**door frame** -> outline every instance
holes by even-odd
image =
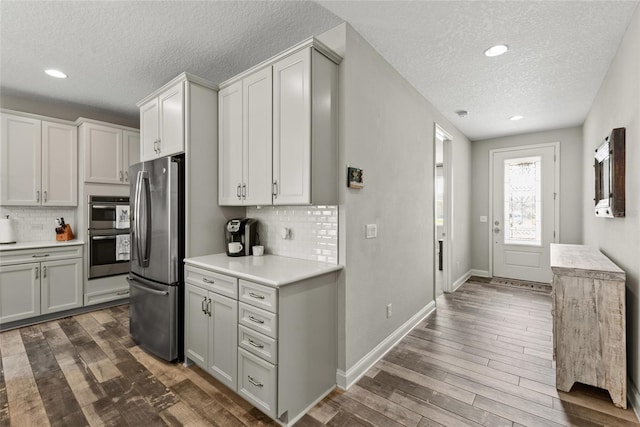
[[[493,277],[493,263],[494,255],[493,251],[494,247],[493,242],[493,228],[494,182],[494,154],[512,151],[514,152],[523,150],[547,148],[552,147],[554,150],[554,172],[555,176],[554,183],[554,234],[553,243],[559,243],[560,231],[560,215],[559,211],[560,199],[560,142],[552,142],[509,147],[493,149],[489,149],[489,214],[487,224],[489,251],[489,262],[488,269],[489,277]]]
[[[437,229],[435,218],[436,205],[435,188],[435,184],[437,179],[436,156],[436,139],[440,138],[443,142],[443,176],[444,184],[443,207],[444,227],[443,248],[443,279],[442,288],[444,293],[451,293],[452,291],[450,262],[451,258],[452,225],[453,211],[452,196],[451,192],[452,186],[452,149],[451,145],[453,140],[450,134],[436,123],[434,124],[433,163],[433,184],[432,211],[434,215],[433,226],[433,234],[432,245],[434,245],[434,256],[435,254],[435,245]],[[435,288],[436,273],[434,264],[433,279],[434,299],[436,299]],[[436,258],[433,256],[432,261]]]

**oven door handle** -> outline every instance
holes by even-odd
[[[116,235],[109,235],[107,236],[93,236],[92,235],[91,240],[109,240],[116,239]]]
[[[115,205],[91,205],[89,206],[93,209],[114,209],[115,211]]]
[[[144,286],[138,282],[131,278],[127,277],[127,281],[128,281],[130,285],[140,290],[153,294],[153,295],[164,296],[168,295],[170,293],[167,291],[163,291],[157,290]]]

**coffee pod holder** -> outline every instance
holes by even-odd
[[[66,241],[73,240],[75,237],[69,224],[66,224],[62,230],[62,233],[60,233],[56,234],[56,241]]]

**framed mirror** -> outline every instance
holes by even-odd
[[[594,171],[595,173],[595,215],[599,217],[625,217],[625,128],[616,128],[605,139],[595,151]]]

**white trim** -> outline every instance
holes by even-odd
[[[436,139],[441,139],[443,143],[443,169],[444,191],[443,207],[444,223],[444,231],[443,246],[444,250],[443,257],[443,281],[442,286],[443,292],[453,292],[451,281],[451,266],[452,252],[453,230],[453,210],[452,179],[453,181],[452,149],[451,145],[453,141],[451,135],[435,122],[434,124],[434,141],[433,145],[434,167],[433,173],[434,179],[434,186],[437,179],[437,174],[435,165],[436,143]],[[435,216],[435,192],[434,190],[433,205],[433,211]],[[437,229],[434,218],[433,228],[434,237]],[[433,281],[434,285],[434,297],[435,295],[435,267],[434,269]],[[435,246],[435,237],[433,242]]]
[[[492,232],[493,212],[493,196],[494,154],[504,152],[554,147],[554,171],[555,175],[554,186],[554,191],[557,196],[554,200],[554,225],[555,235],[552,243],[559,243],[560,231],[560,216],[559,209],[561,196],[560,191],[560,141],[551,142],[493,149],[489,149],[489,221],[487,222],[488,232],[489,256],[488,277],[493,277],[493,236]]]
[[[335,385],[331,387],[312,403],[302,411],[294,418],[286,423],[284,423],[278,419],[274,419],[277,423],[283,426],[292,426],[311,410],[314,407],[336,388]]]
[[[336,382],[339,389],[346,390],[354,384],[372,367],[390,350],[399,342],[416,326],[436,309],[435,300],[433,300],[392,333],[350,368],[345,372],[339,368],[336,373]]]
[[[472,269],[470,270],[471,276],[484,277],[486,278],[491,277],[489,273],[490,272],[486,270]]]
[[[631,379],[627,377],[627,396],[630,406],[634,409],[635,413],[640,421],[640,393],[633,383]]]
[[[469,270],[455,281],[452,286],[452,291],[450,292],[454,292],[471,277],[472,273],[472,270]]]

